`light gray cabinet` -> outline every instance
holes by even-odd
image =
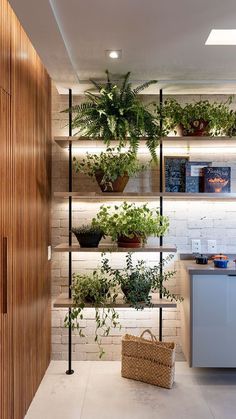
[[[216,274],[210,274],[191,274],[185,279],[190,283],[185,287],[186,293],[186,301],[183,305],[183,312],[185,327],[183,339],[183,349],[191,367],[236,367],[236,273]]]

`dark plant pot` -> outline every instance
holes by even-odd
[[[104,184],[102,181],[104,175],[105,174],[101,172],[97,172],[95,175],[95,177],[103,193],[104,192],[123,192],[128,182],[129,178],[129,176],[127,175],[122,176],[118,176],[115,181],[108,182]]]
[[[118,246],[118,247],[129,248],[138,248],[142,246],[142,239],[139,237],[135,235],[133,238],[130,238],[126,236],[120,235],[117,240]]]
[[[133,298],[135,295],[135,299],[137,303],[141,303],[142,302],[147,301],[149,294],[151,290],[151,286],[148,284],[140,284],[139,282],[139,291],[136,290],[135,286],[132,285],[132,283],[129,284],[123,285],[121,285],[121,289],[124,295],[127,302],[128,302],[132,299],[130,297],[131,294]]]
[[[91,248],[98,247],[99,243],[102,238],[102,233],[96,233],[92,232],[94,233],[87,233],[81,234],[83,233],[77,234],[74,233],[80,245],[80,247],[86,247]]]
[[[181,123],[179,126],[179,131],[181,136],[208,136],[209,134],[209,122],[202,119],[198,119],[200,120],[195,120],[190,123],[191,129],[191,130],[186,129]]]

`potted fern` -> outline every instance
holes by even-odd
[[[130,79],[130,71],[120,77],[118,81],[112,81],[109,71],[106,70],[106,83],[100,83],[94,80],[90,80],[97,92],[89,90],[84,93],[87,99],[84,103],[71,107],[74,115],[72,125],[73,129],[78,129],[75,135],[78,134],[90,137],[94,139],[101,138],[108,147],[112,140],[117,140],[119,145],[122,146],[129,144],[131,150],[136,153],[138,148],[141,137],[145,137],[147,146],[153,158],[157,159],[155,150],[157,146],[160,135],[159,122],[153,112],[151,112],[151,104],[147,105],[143,104],[137,95],[152,84],[156,83],[156,80],[151,80],[133,88]],[[64,112],[70,111],[68,109]]]
[[[106,152],[102,152],[99,154],[91,154],[87,153],[86,157],[80,162],[74,156],[73,163],[76,173],[81,172],[86,174],[91,177],[95,177],[100,187],[103,192],[122,192],[127,184],[130,176],[134,176],[139,172],[144,170],[146,166],[139,163],[135,154],[130,150],[125,153],[121,153],[119,148],[107,148]]]
[[[111,237],[113,241],[117,241],[118,247],[135,248],[140,247],[147,242],[147,237],[153,235],[158,237],[159,236],[164,235],[168,228],[169,224],[168,217],[160,215],[158,209],[150,209],[147,204],[145,204],[137,207],[135,203],[129,203],[125,202],[119,206],[115,205],[113,209],[111,206],[102,205],[99,211],[92,221],[93,226],[101,228],[104,232],[104,234]]]

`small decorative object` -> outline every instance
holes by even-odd
[[[120,148],[108,148],[106,151],[99,154],[91,154],[87,153],[86,158],[79,162],[74,156],[73,162],[74,168],[77,173],[82,172],[91,177],[95,177],[100,187],[103,192],[123,192],[130,176],[133,176],[146,169],[147,165],[143,165],[138,162],[136,154],[131,151],[121,153]]]
[[[215,259],[214,262],[214,266],[218,268],[227,268],[228,262],[228,260]]]
[[[165,157],[164,161],[165,173],[165,191],[168,192],[185,192],[185,168],[186,164],[188,161],[188,157],[171,157],[167,156],[169,157]]]
[[[116,328],[116,327],[120,326],[119,321],[119,316],[113,306],[115,303],[117,297],[116,284],[113,278],[107,276],[103,271],[98,269],[93,271],[91,274],[74,274],[71,288],[72,292],[73,307],[71,309],[71,315],[67,314],[64,321],[66,327],[72,326],[72,329],[77,328],[80,337],[84,337],[83,328],[81,322],[83,319],[83,311],[85,307],[94,307],[95,311],[95,316],[96,326],[94,340],[98,345],[100,359],[104,353],[101,343],[101,338],[104,336],[108,336],[112,327]]]
[[[231,189],[230,185],[231,181],[231,168],[229,167],[205,167],[204,169],[203,167],[204,179],[204,192],[217,193],[229,193]]]
[[[159,342],[150,330],[145,330],[139,337],[126,334],[122,339],[122,364],[121,373],[122,377],[136,380],[162,387],[169,389],[173,386],[175,370],[175,342]],[[143,338],[145,334],[149,334],[152,340]]]
[[[202,254],[198,255],[195,257],[196,264],[200,264],[205,265],[203,264],[208,264],[208,257]]]
[[[175,294],[170,293],[168,289],[164,286],[166,282],[175,275],[175,271],[165,271],[161,273],[161,262],[153,267],[147,266],[147,262],[143,260],[139,260],[134,266],[132,259],[132,254],[128,253],[126,257],[126,267],[119,269],[112,269],[107,258],[103,258],[102,263],[102,269],[120,286],[123,293],[125,301],[132,307],[138,310],[142,309],[146,306],[152,307],[150,291],[154,292],[162,290],[162,296],[169,299],[172,301],[182,301],[181,297]],[[162,261],[162,267],[174,257],[170,255]]]
[[[163,117],[163,135],[166,135],[173,130],[183,136],[201,136],[232,135],[233,131],[233,126],[235,126],[235,113],[229,106],[232,102],[232,98],[231,96],[223,103],[211,102],[207,100],[203,100],[193,103],[188,103],[184,105],[179,104],[175,99],[168,99],[164,102],[163,106],[157,105],[156,109],[158,117]]]
[[[115,205],[114,207],[102,205],[99,211],[92,221],[92,225],[101,229],[106,236],[110,236],[113,241],[118,241],[118,247],[139,247],[147,241],[147,237],[153,235],[157,237],[164,235],[168,228],[169,224],[168,217],[160,215],[158,209],[150,209],[147,204],[138,206],[134,203],[123,202],[120,206]],[[135,239],[131,241],[130,239]]]
[[[117,140],[120,146],[124,146],[128,144],[131,150],[136,153],[139,146],[140,140],[143,136],[146,140],[146,144],[150,152],[153,159],[157,160],[156,151],[159,142],[160,134],[160,126],[159,121],[152,111],[153,103],[146,105],[138,97],[139,93],[158,81],[154,80],[148,81],[132,89],[132,84],[130,81],[130,72],[118,77],[113,81],[111,75],[106,69],[106,81],[102,83],[91,79],[91,82],[97,90],[98,94],[88,90],[85,94],[87,101],[79,105],[73,106],[72,110],[74,114],[73,123],[73,129],[78,128],[77,134],[84,135],[92,139],[96,139],[100,138],[107,146],[110,146],[112,140]],[[68,109],[63,112],[68,112]]]
[[[74,228],[73,227],[71,231],[73,232],[77,239],[80,245],[80,247],[92,247],[90,248],[98,247],[98,245],[100,241],[104,235],[103,231],[99,228],[91,225],[83,225],[80,227]]]
[[[186,184],[185,188],[187,193],[195,193],[204,192],[204,178],[203,167],[211,166],[211,162],[199,162],[187,161],[185,167],[185,180]]]
[[[229,261],[227,256],[222,254],[218,254],[220,255],[216,255],[212,256],[213,262],[214,262],[214,266],[218,268],[227,268],[228,263]]]

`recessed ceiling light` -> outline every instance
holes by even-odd
[[[106,50],[106,54],[109,58],[114,59],[120,59],[122,54],[122,50]]]
[[[236,29],[212,29],[205,43],[205,45],[236,45]]]

